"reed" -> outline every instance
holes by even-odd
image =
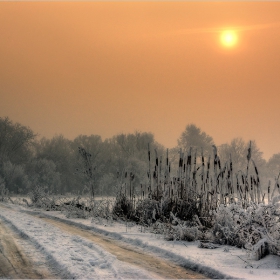
[[[258,169],[254,161],[251,157],[251,141],[248,148],[247,163],[244,170],[239,170],[234,173],[233,162],[230,154],[228,161],[223,164],[219,157],[219,152],[216,146],[213,145],[213,154],[206,157],[202,149],[199,154],[197,150],[190,147],[186,153],[180,149],[178,154],[179,160],[176,172],[171,175],[171,163],[168,148],[163,162],[162,157],[155,148],[153,157],[150,148],[148,144],[148,166],[147,175],[148,179],[147,184],[142,184],[138,187],[133,185],[133,174],[127,175],[127,184],[129,188],[128,192],[123,192],[119,197],[122,202],[118,206],[122,205],[127,210],[131,211],[130,217],[138,221],[144,219],[146,223],[153,220],[152,216],[149,218],[147,212],[161,220],[165,220],[170,218],[170,212],[176,213],[178,218],[187,221],[193,219],[196,215],[203,224],[207,224],[211,218],[212,213],[218,209],[222,205],[227,206],[233,203],[240,204],[245,210],[252,203],[259,204],[264,202],[265,197],[261,187]],[[279,188],[279,174],[275,181],[275,185],[272,191],[269,186],[268,198],[269,202]],[[149,204],[153,205],[148,212],[144,210]],[[145,219],[141,216],[145,214]]]

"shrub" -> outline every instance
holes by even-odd
[[[116,198],[115,203],[113,207],[113,214],[118,217],[129,218],[133,216],[134,211],[132,201],[128,199],[125,195],[121,193]]]

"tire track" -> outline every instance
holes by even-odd
[[[141,250],[131,246],[122,244],[112,239],[106,237],[102,235],[91,232],[77,227],[73,225],[69,225],[59,221],[47,218],[42,216],[38,217],[34,217],[41,219],[50,224],[57,227],[61,230],[69,233],[83,237],[97,244],[110,253],[116,256],[118,260],[131,264],[135,265],[150,272],[156,276],[159,276],[159,278],[170,279],[208,279],[204,275],[182,267],[176,264],[166,260],[161,259],[157,257],[151,255]]]
[[[45,270],[39,272],[35,267],[35,266],[19,244],[20,236],[12,231],[0,220],[0,278],[19,279],[37,279],[54,278],[54,276],[49,273]]]
[[[51,219],[44,215],[37,213],[27,213],[30,211],[23,211],[29,215],[36,219],[41,220],[52,226],[53,226],[70,235],[79,236],[88,240],[94,244],[96,244],[101,247],[106,251],[115,256],[118,260],[132,265],[145,270],[151,274],[153,278],[164,279],[207,279],[207,277],[202,274],[183,267],[171,261],[149,254],[142,249],[110,238],[98,233],[96,233],[86,229],[82,229],[77,226],[68,224],[62,221]],[[0,205],[3,207],[16,212],[18,210]]]

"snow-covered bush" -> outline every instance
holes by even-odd
[[[90,204],[84,201],[82,202],[80,202],[81,198],[80,196],[74,198],[69,201],[65,202],[60,205],[60,208],[64,213],[67,218],[78,218],[85,219],[91,216],[92,214],[92,208],[93,210],[92,204]]]
[[[199,213],[197,205],[196,200],[187,200],[179,199],[172,202],[172,207],[171,211],[174,213],[176,213],[176,216],[182,220],[187,221],[192,221],[195,215],[198,215]]]
[[[155,222],[160,218],[160,213],[159,202],[155,200],[148,198],[139,201],[136,207],[135,216],[135,220],[143,225],[150,225]]]
[[[134,211],[132,201],[128,199],[128,197],[121,193],[117,195],[114,206],[113,207],[113,215],[117,216],[115,217],[129,218],[133,215]]]
[[[65,202],[61,205],[61,209],[63,209],[63,211],[68,218],[80,218],[84,219],[89,218],[95,218],[97,217],[107,219],[111,219],[112,213],[112,204],[110,200],[109,199],[95,200],[90,199],[92,198],[83,199],[83,201],[80,201],[82,197],[78,196],[77,198],[73,198],[71,201]]]
[[[273,254],[279,254],[280,250],[280,205],[275,198],[269,205],[261,204],[257,204],[250,202],[248,207],[244,209],[240,203],[231,204],[226,206],[222,205],[214,212],[213,227],[213,233],[215,237],[215,241],[222,244],[227,244],[247,248],[257,259],[261,257],[260,254],[265,254],[267,250]]]
[[[31,201],[31,205],[26,200],[23,202],[26,202],[27,206],[35,206],[33,207],[43,208],[43,209],[48,211],[51,210],[58,210],[60,209],[60,205],[59,205],[55,196],[51,196],[48,191],[48,189],[47,187],[39,186],[35,186],[29,193],[29,197]]]
[[[64,211],[66,217],[69,218],[78,218],[85,219],[89,217],[89,212],[85,210],[82,207],[82,209],[77,207],[73,205],[69,205]]]
[[[238,234],[242,224],[243,224],[244,219],[247,219],[247,215],[246,210],[243,209],[240,204],[233,204],[225,205],[221,204],[215,211],[212,211],[212,216],[213,226],[212,231],[214,235],[214,241],[218,243],[238,246],[241,247],[245,245],[246,241],[242,236]]]
[[[194,216],[194,220],[184,221],[177,217],[171,212],[170,213],[169,217],[169,222],[161,222],[157,221],[153,224],[151,228],[153,233],[158,233],[163,234],[165,239],[168,240],[184,240],[189,241],[200,240],[204,240],[206,235],[205,234],[205,228],[199,223],[195,217]]]
[[[112,201],[109,199],[103,199],[101,200],[96,200],[92,203],[91,216],[94,217],[98,217],[102,218],[107,219],[107,220],[112,219],[112,210],[113,206],[112,205]]]

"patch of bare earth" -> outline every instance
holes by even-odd
[[[0,220],[0,278],[19,279],[36,279],[57,278],[51,274],[45,266],[36,265],[31,259],[27,252],[23,248],[20,243],[24,242],[20,236],[14,232],[6,225]]]

